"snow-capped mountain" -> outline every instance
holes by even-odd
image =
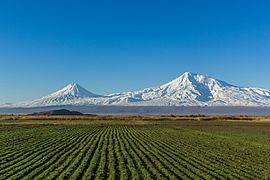
[[[155,88],[149,88],[134,92],[129,92],[106,95],[102,96],[91,93],[77,84],[71,84],[61,90],[43,98],[25,104],[25,106],[40,106],[63,105],[130,105],[139,106],[137,105],[146,106],[270,106],[270,91],[259,88],[246,88],[238,87],[205,75],[186,72],[176,79],[168,83]]]
[[[268,90],[257,88],[243,88],[232,85],[227,83],[223,81],[217,80],[208,76],[186,72],[182,75],[176,79],[168,83],[156,88],[151,88],[145,89],[141,91],[136,92],[124,93],[117,95],[119,98],[128,100],[129,99],[137,101],[132,104],[151,105],[182,106],[180,105],[192,106],[196,105],[203,106],[207,105],[212,106],[216,105],[217,106],[229,105],[236,106],[270,106],[270,91]]]
[[[49,95],[44,97],[40,99],[35,100],[27,104],[27,105],[34,106],[39,106],[56,105],[67,104],[71,104],[77,101],[87,98],[102,97],[100,96],[90,92],[84,88],[79,85],[75,83],[71,83],[62,89]]]

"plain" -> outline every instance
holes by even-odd
[[[91,117],[87,118],[71,117],[48,117],[6,116],[2,116],[0,122],[0,179],[258,179],[269,178],[270,172],[270,122],[264,118],[244,117],[172,117]]]

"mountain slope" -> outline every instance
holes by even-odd
[[[62,89],[47,96],[40,99],[35,100],[29,103],[31,104],[28,105],[33,106],[38,106],[57,105],[62,105],[71,104],[77,101],[78,100],[87,98],[102,97],[100,96],[90,92],[82,87],[78,84],[74,83],[71,83]]]
[[[102,96],[91,93],[77,84],[71,84],[61,90],[43,98],[25,104],[25,106],[40,106],[63,105],[125,105],[158,106],[270,106],[270,91],[259,88],[243,88],[232,85],[220,80],[215,79],[211,77],[199,74],[186,72],[175,80],[155,88],[148,88],[140,91],[120,93]]]
[[[186,72],[178,78],[168,83],[157,88],[151,88],[145,89],[141,91],[130,93],[124,93],[120,95],[121,98],[125,97],[126,99],[133,98],[138,101],[134,104],[149,105],[160,105],[179,106],[184,105],[191,106],[220,105],[247,106],[270,106],[270,91],[262,89],[256,88],[243,88],[231,85],[223,81],[217,80],[208,76]]]

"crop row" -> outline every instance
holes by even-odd
[[[248,167],[249,159],[241,159],[240,154],[223,154],[219,151],[205,148],[205,143],[199,143],[193,140],[196,134],[194,131],[182,129],[182,131],[168,128],[154,128],[122,125],[118,125],[90,126],[51,126],[37,130],[27,131],[23,128],[16,132],[9,131],[7,135],[1,135],[1,139],[5,138],[5,151],[0,151],[0,179],[251,179],[262,178],[264,174],[261,170],[264,164],[258,164],[258,167]],[[15,137],[19,138],[32,137],[27,139],[20,144]],[[17,143],[7,142],[6,139],[13,140]]]

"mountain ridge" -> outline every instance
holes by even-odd
[[[42,98],[32,101],[29,103],[21,103],[20,106],[41,106],[64,105],[102,105],[147,106],[270,106],[270,90],[259,88],[245,88],[232,85],[224,81],[213,78],[210,76],[194,73],[186,72],[177,78],[167,83],[157,87],[151,88],[147,88],[138,91],[118,93],[107,95],[97,95],[85,89],[78,84],[72,83],[62,89]]]

